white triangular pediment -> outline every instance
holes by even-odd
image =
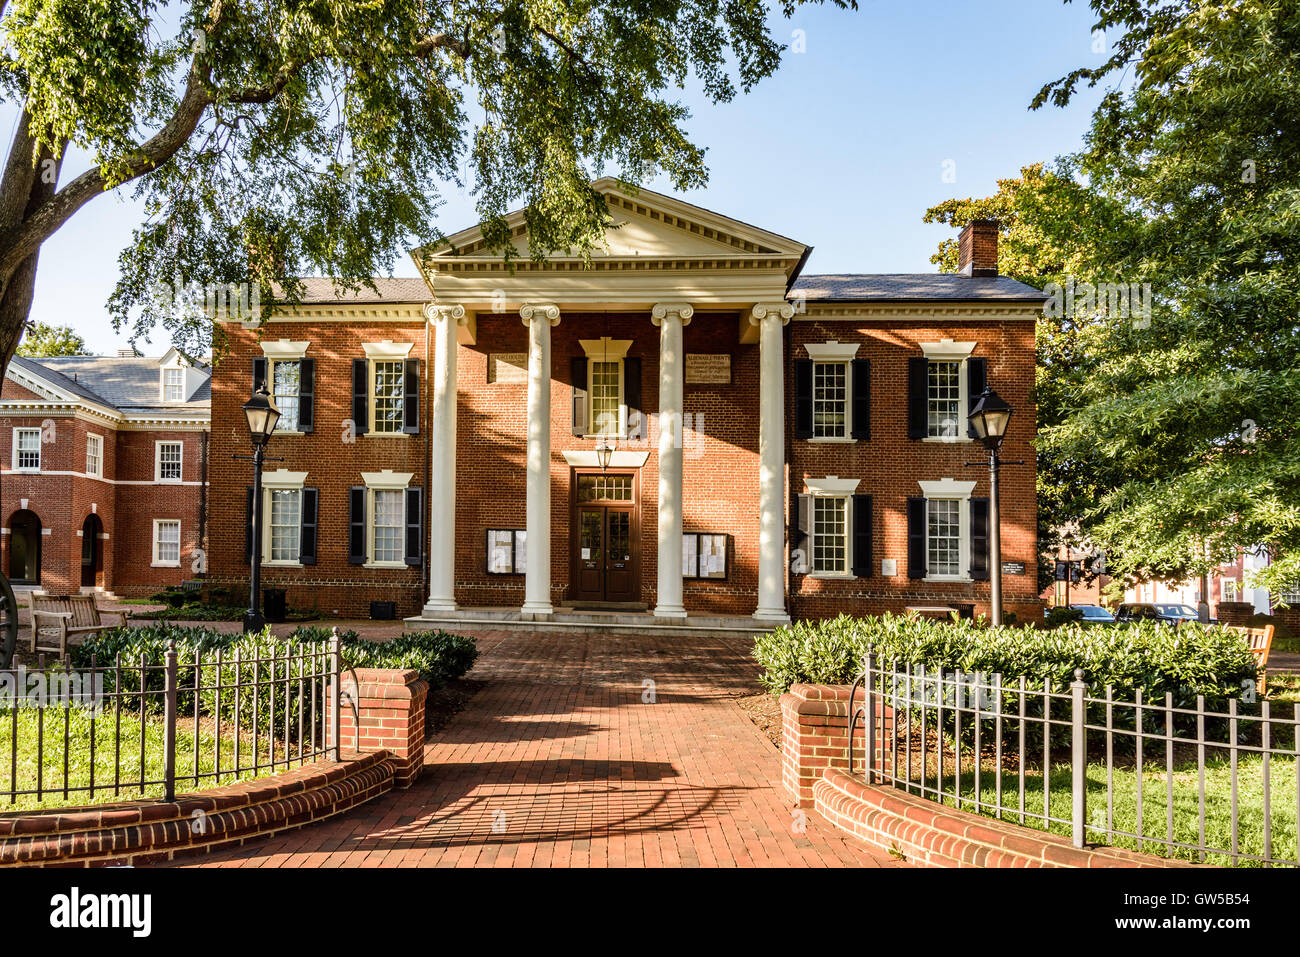
[[[800,259],[807,248],[799,242],[645,188],[630,194],[616,180],[605,178],[592,184],[607,195],[611,219],[603,240],[592,253],[593,259],[620,260],[689,260]],[[453,234],[444,245],[417,250],[414,255],[436,265],[440,261],[471,261],[500,262],[501,255],[486,248],[478,226]],[[528,237],[522,210],[505,218],[512,231],[512,243],[519,258],[528,259]],[[549,253],[548,260],[561,261],[580,258],[568,250]]]

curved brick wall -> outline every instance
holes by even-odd
[[[146,864],[162,862],[178,855],[223,849],[331,817],[366,802],[394,788],[395,764],[386,750],[346,757],[342,762],[319,762],[272,776],[182,796],[173,802],[137,801],[81,809],[36,812],[0,816],[0,866]]]
[[[1054,867],[1061,868],[1132,867],[1157,868],[1198,866],[1109,847],[1076,848],[1065,838],[940,805],[936,802],[891,788],[872,786],[842,770],[828,770],[814,787],[815,810],[824,818],[863,841],[904,857],[909,864],[926,867]]]

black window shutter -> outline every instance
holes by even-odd
[[[406,524],[405,563],[409,566],[419,566],[422,560],[423,526],[422,491],[420,487],[405,489],[405,520]]]
[[[813,432],[813,360],[794,360],[795,382],[795,438],[812,438]]]
[[[403,432],[407,434],[418,434],[420,417],[420,359],[406,359],[404,363],[403,418]]]
[[[870,440],[870,359],[854,359],[851,363],[852,393],[852,403],[851,416],[852,426],[851,437],[855,439]]]
[[[913,579],[922,579],[926,577],[926,500],[922,497],[910,497],[907,502],[908,538],[908,578]]]
[[[925,356],[909,358],[909,419],[908,434],[909,438],[925,438],[928,433],[928,382],[929,362]]]
[[[252,361],[252,387],[254,392],[264,385],[269,389],[268,376],[268,359],[263,355],[262,357],[254,357]]]
[[[872,498],[871,494],[853,494],[852,499],[852,549],[852,575],[860,578],[873,577],[873,529]]]
[[[253,490],[251,486],[246,488],[245,540],[245,545],[244,554],[246,563],[251,562],[252,556],[253,522]]]
[[[630,437],[638,438],[644,435],[644,421],[642,407],[642,359],[638,357],[626,357],[623,363],[624,385],[624,405],[626,409],[627,425]]]
[[[352,416],[356,435],[365,434],[368,430],[369,382],[369,362],[365,358],[352,360],[352,385],[353,389]]]
[[[792,555],[797,549],[803,556],[802,561],[792,561],[792,571],[796,574],[805,574],[811,571],[812,554],[811,521],[811,495],[798,495],[795,527],[791,530],[790,543]]]
[[[366,560],[366,496],[367,490],[365,486],[354,486],[350,488],[349,505],[349,564],[364,564]]]
[[[571,361],[572,405],[571,430],[572,435],[580,437],[585,435],[587,431],[587,403],[588,361],[585,356],[572,356]]]
[[[970,549],[970,575],[972,579],[981,581],[988,580],[990,576],[990,543],[989,498],[971,498],[970,503],[970,524],[971,530]]]
[[[302,493],[302,506],[300,526],[300,539],[299,560],[302,565],[315,565],[317,561],[318,493],[317,488],[303,488]]]
[[[299,431],[306,433],[312,432],[314,427],[314,359],[304,357],[299,362]]]
[[[969,405],[968,412],[972,410],[978,401],[980,395],[985,390],[987,381],[986,368],[986,359],[982,357],[971,357],[967,359],[968,399]],[[968,423],[968,435],[973,438],[977,437],[974,427]]]

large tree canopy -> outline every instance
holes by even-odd
[[[0,185],[0,372],[13,353],[28,315],[40,244],[96,195],[134,181],[147,217],[121,258],[122,277],[109,306],[117,322],[140,334],[162,321],[180,348],[202,349],[210,330],[200,311],[159,292],[230,283],[256,284],[264,314],[298,292],[292,277],[305,274],[335,275],[354,285],[389,267],[397,250],[439,238],[435,215],[444,187],[472,186],[490,244],[508,254],[503,213],[525,205],[533,257],[558,249],[590,250],[607,212],[589,180],[609,171],[634,184],[661,172],[681,191],[701,185],[705,179],[704,151],[682,132],[687,110],[672,95],[694,78],[713,101],[727,100],[777,69],[781,49],[767,30],[768,7],[759,0],[268,0],[218,0],[165,4],[148,0],[0,0],[0,92],[22,110]],[[71,144],[93,156],[91,168],[65,176],[60,168]],[[787,18],[799,4],[821,0],[780,0]]]
[[[1300,164],[1300,7],[1291,0],[1237,0],[1233,2],[1092,0],[1101,27],[1123,29],[1116,56],[1099,70],[1077,72],[1043,89],[1039,101],[1067,102],[1077,81],[1123,76],[1123,85],[1106,92],[1082,151],[1058,165],[1059,177],[1084,180],[1108,205],[1111,215],[1079,218],[1067,231],[1085,250],[1092,281],[1152,285],[1150,322],[1100,309],[1074,329],[1082,367],[1064,379],[1063,417],[1040,431],[1043,453],[1056,461],[1084,463],[1095,472],[1100,490],[1089,516],[1093,538],[1107,547],[1120,573],[1197,572],[1255,544],[1270,548],[1276,560],[1259,581],[1277,590],[1300,580]]]
[[[64,325],[51,325],[40,322],[29,323],[25,333],[17,349],[17,354],[32,357],[83,356],[89,355],[84,338],[71,327]]]

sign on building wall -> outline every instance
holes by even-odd
[[[685,384],[731,384],[731,356],[727,354],[695,354],[687,353],[685,359]]]
[[[501,353],[489,355],[487,381],[492,384],[523,384],[527,382],[527,353]]]

